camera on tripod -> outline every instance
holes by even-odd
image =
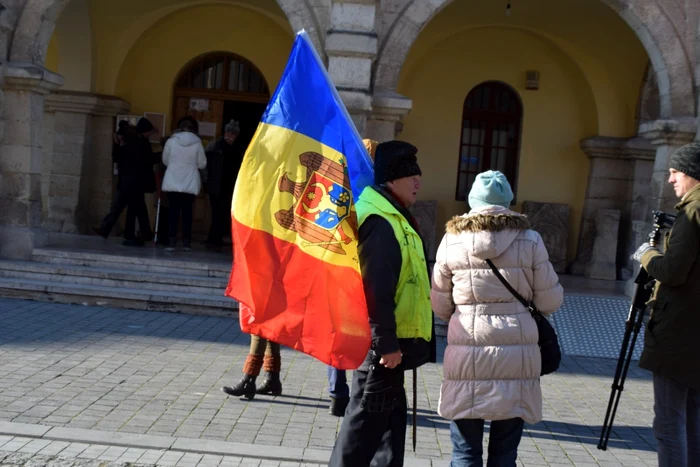
[[[651,297],[655,279],[641,266],[635,280],[636,286],[625,327],[625,331],[613,381],[611,393],[598,447],[601,450],[606,450],[612,430],[613,423],[624,386],[625,379],[631,362],[637,338],[645,318],[647,303]],[[660,211],[652,211],[654,230],[648,235],[649,243],[653,246],[658,245],[662,230],[672,227],[676,216]]]
[[[648,236],[650,244],[654,245],[658,245],[660,238],[660,234],[661,230],[667,229],[672,227],[674,222],[677,216],[666,213],[662,211],[653,211],[653,217],[654,229]]]

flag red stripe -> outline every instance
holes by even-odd
[[[240,323],[243,331],[260,336],[310,355],[338,369],[356,369],[366,356],[370,342],[370,332],[361,277],[357,271],[347,267],[334,265],[318,259],[304,252],[295,244],[278,239],[268,232],[252,229],[232,218],[232,229],[234,248],[234,264],[226,294],[241,302]]]

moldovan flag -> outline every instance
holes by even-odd
[[[358,222],[354,203],[364,187],[373,182],[373,169],[362,140],[306,33],[302,31],[297,35],[285,70],[245,155],[233,196],[232,211],[233,267],[226,293],[240,302],[240,322],[242,330],[306,353],[338,369],[356,369],[362,362],[372,342],[357,250]]]

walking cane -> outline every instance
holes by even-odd
[[[158,239],[158,233],[159,219],[161,203],[160,194],[159,195],[157,201],[156,216],[155,220],[154,237],[154,247],[157,243]]]
[[[154,235],[153,246],[156,247],[158,240],[159,226],[159,222],[161,203],[161,199],[162,193],[161,189],[162,181],[162,177],[158,170],[156,173],[156,180],[157,188],[156,195],[157,199],[156,214],[155,222]]]

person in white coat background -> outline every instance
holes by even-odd
[[[202,185],[199,170],[206,168],[207,161],[201,139],[197,136],[198,130],[198,123],[193,117],[185,116],[178,123],[178,130],[168,140],[163,151],[162,161],[166,168],[161,190],[168,193],[169,211],[169,244],[165,251],[174,251],[177,243],[178,223],[182,212],[182,235],[183,251],[191,251],[193,208],[196,195],[200,193]]]
[[[546,316],[557,310],[563,302],[563,292],[540,235],[530,229],[528,218],[509,209],[514,196],[506,177],[499,171],[488,171],[477,175],[469,196],[470,213],[449,220],[437,254],[433,274],[431,300],[434,313],[449,323],[443,368],[444,376],[437,413],[449,420],[453,452],[452,467],[483,466],[482,440],[485,420],[491,420],[488,449],[488,467],[515,466],[524,423],[538,423],[542,417],[542,398],[540,386],[541,360],[536,323],[527,309],[506,289],[485,261],[489,258],[509,283],[521,296],[530,301]]]

